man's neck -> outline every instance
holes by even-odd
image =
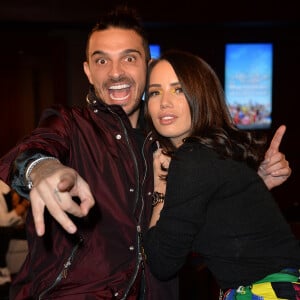
[[[139,116],[140,111],[139,109],[135,111],[135,112],[128,116],[130,122],[132,127],[135,128],[137,128]]]
[[[144,101],[141,101],[139,106],[136,109],[136,110],[129,115],[128,116],[130,122],[132,127],[135,128],[140,128],[140,127],[144,128],[144,108]]]

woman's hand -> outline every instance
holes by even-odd
[[[154,152],[153,156],[153,160],[154,180],[154,191],[157,192],[165,194],[166,188],[166,179],[168,172],[169,165],[171,160],[171,158],[163,153],[161,147]]]

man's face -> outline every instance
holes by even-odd
[[[144,50],[141,37],[132,30],[116,28],[110,28],[106,30],[94,32],[90,37],[88,55],[89,61],[84,63],[84,69],[89,81],[95,88],[96,93],[99,98],[108,105],[114,104],[121,105],[135,128],[138,117],[138,109],[145,86],[147,66]]]

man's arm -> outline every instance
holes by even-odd
[[[270,146],[265,155],[265,160],[261,164],[258,170],[258,174],[264,181],[266,185],[269,189],[280,185],[288,179],[291,174],[291,168],[289,167],[289,163],[286,159],[284,154],[279,151],[279,147],[286,129],[286,125],[281,125],[276,131],[270,144]]]

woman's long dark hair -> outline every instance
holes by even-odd
[[[178,50],[168,50],[157,60],[152,61],[148,68],[147,88],[149,81],[149,76],[157,63],[162,60],[168,61],[174,69],[188,102],[191,113],[191,135],[185,139],[184,142],[191,142],[196,141],[214,150],[223,158],[232,158],[236,160],[243,160],[256,169],[264,158],[266,142],[266,137],[260,138],[255,137],[255,132],[242,130],[238,129],[234,124],[226,103],[223,87],[214,70],[201,58],[193,54]],[[151,130],[164,148],[170,153],[175,150],[169,139],[163,137],[155,130],[146,105],[145,110],[145,116],[148,126],[148,130]],[[148,104],[148,92],[146,88],[146,95],[145,100]]]

